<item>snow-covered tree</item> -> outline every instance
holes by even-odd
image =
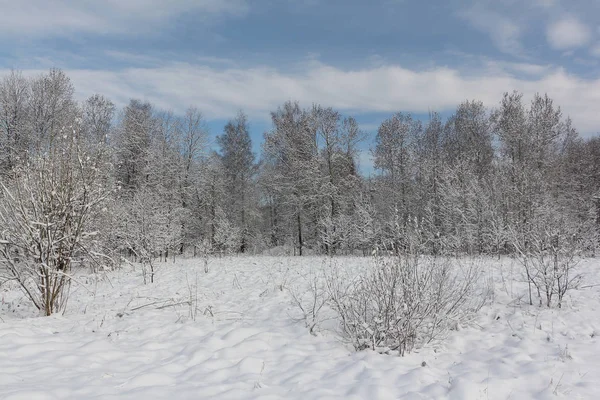
[[[249,128],[246,115],[240,112],[235,119],[231,120],[226,124],[223,134],[216,138],[219,145],[225,177],[225,189],[228,200],[223,206],[228,218],[234,225],[240,236],[239,251],[243,253],[249,248],[250,221],[255,214],[256,198],[254,192],[253,180],[257,170],[249,132]]]
[[[9,171],[17,165],[26,161],[30,138],[28,129],[29,115],[30,86],[25,78],[17,71],[11,71],[10,75],[3,78],[0,84],[0,172],[5,172]]]
[[[268,179],[269,190],[281,201],[281,206],[277,209],[281,217],[276,220],[280,224],[285,224],[288,232],[292,235],[294,245],[301,256],[308,241],[314,240],[316,233],[316,207],[323,195],[320,191],[322,177],[320,169],[316,131],[309,112],[301,109],[298,103],[287,102],[276,112],[272,113],[273,127],[272,131],[265,133],[265,140],[263,150],[263,160],[272,166],[264,170],[271,173]]]
[[[73,125],[63,127],[60,133],[56,133],[51,147],[43,153],[31,157],[27,164],[15,168],[8,179],[1,186],[2,190],[0,206],[0,264],[8,273],[8,278],[17,281],[33,304],[46,316],[65,309],[72,272],[75,262],[93,259],[94,242],[99,234],[91,223],[98,214],[103,212],[103,204],[112,191],[105,178],[105,165],[99,165],[97,157],[87,151],[80,139],[81,125],[77,122]]]
[[[78,114],[76,102],[74,100],[74,93],[75,89],[70,79],[65,72],[59,69],[51,69],[47,74],[43,74],[34,79],[31,83],[31,92],[29,104],[29,117],[30,137],[32,146],[35,151],[41,152],[52,148],[59,134],[62,134],[64,127],[69,126],[73,124],[73,118]]]

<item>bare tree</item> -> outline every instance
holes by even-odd
[[[175,204],[169,206],[164,203],[164,197],[151,187],[146,186],[135,192],[132,199],[126,197],[121,209],[119,232],[121,239],[130,251],[135,255],[135,259],[141,264],[144,283],[154,283],[157,266],[157,259],[165,256],[165,262],[169,250],[173,250],[180,245],[182,233],[180,220],[182,209]]]
[[[416,148],[422,129],[421,123],[413,119],[410,114],[398,113],[381,123],[375,139],[376,145],[373,153],[375,166],[383,174],[379,180],[380,207],[384,208],[383,214],[387,216],[388,225],[386,230],[390,239],[403,241],[403,237],[395,235],[396,225],[406,227],[415,213],[414,204],[415,185],[413,179],[415,168],[415,160]],[[394,247],[399,249],[402,244],[397,242]]]
[[[240,112],[237,117],[226,124],[223,135],[217,137],[217,141],[220,147],[223,167],[225,174],[225,190],[230,201],[223,205],[229,220],[234,223],[241,236],[239,251],[243,253],[249,248],[250,221],[252,216],[256,214],[251,203],[254,199],[252,182],[257,171],[249,130],[248,122],[246,115]]]
[[[196,199],[195,195],[198,191],[198,180],[194,176],[200,174],[201,159],[207,147],[207,131],[204,118],[201,112],[196,107],[191,107],[186,110],[185,114],[179,121],[179,137],[178,141],[180,162],[179,163],[179,193],[181,206],[184,210],[188,210],[190,218],[182,220],[182,230],[183,234],[182,241],[179,248],[179,252],[183,253],[186,244],[194,244],[199,235],[199,228],[197,224],[199,218],[193,219],[196,210],[196,215],[198,215],[199,204],[194,205]]]
[[[30,116],[30,127],[31,131],[30,136],[34,150],[40,152],[52,148],[57,135],[63,131],[64,127],[71,125],[74,117],[78,115],[76,111],[77,106],[73,98],[75,89],[68,76],[61,69],[51,69],[47,74],[43,74],[31,81],[31,93],[29,106]]]
[[[533,305],[533,297],[532,286],[536,291],[540,305],[545,304],[548,308],[556,304],[560,309],[568,291],[578,286],[581,276],[577,273],[577,269],[583,248],[580,243],[582,239],[581,231],[573,221],[565,218],[565,214],[558,209],[552,199],[546,196],[547,201],[538,207],[530,228],[526,233],[519,233],[513,229],[511,238],[519,260],[524,268],[526,278],[529,285],[529,302]]]
[[[11,71],[10,75],[4,77],[0,85],[0,167],[3,173],[9,171],[17,165],[21,161],[22,163],[26,162],[29,145],[29,133],[27,127],[29,119],[29,108],[30,88],[26,79],[17,71]]]
[[[115,110],[115,106],[110,100],[99,94],[95,94],[85,101],[82,108],[83,127],[87,138],[91,143],[100,144],[106,144],[111,131]]]
[[[147,168],[148,155],[152,140],[159,130],[159,122],[155,117],[153,108],[150,103],[144,103],[138,100],[131,100],[129,104],[125,107],[120,125],[116,130],[114,143],[113,143],[116,161],[116,177],[123,187],[131,193],[141,186],[145,180],[144,172],[148,170]]]
[[[268,179],[270,189],[282,204],[279,208],[282,217],[277,220],[280,224],[286,224],[299,255],[303,254],[308,241],[316,237],[316,223],[317,217],[315,206],[320,204],[323,195],[320,191],[322,177],[319,168],[318,148],[316,130],[308,112],[301,109],[298,103],[287,102],[277,112],[271,113],[274,127],[272,131],[265,134],[263,153],[264,162],[270,164],[271,168],[264,169],[272,173]]]
[[[30,300],[45,316],[65,309],[74,260],[89,258],[91,244],[98,233],[90,230],[89,220],[101,211],[102,204],[110,194],[100,168],[91,154],[87,153],[78,140],[80,126],[65,127],[55,139],[52,148],[44,154],[33,157],[26,166],[16,168],[9,181],[2,185],[2,200],[0,204],[0,222],[2,226],[0,234],[0,262],[8,272],[8,277],[17,281]]]

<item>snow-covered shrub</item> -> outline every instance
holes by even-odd
[[[170,251],[174,253],[180,246],[182,241],[182,218],[185,213],[174,201],[170,203],[161,199],[160,193],[150,187],[145,187],[138,190],[119,210],[120,218],[118,230],[123,246],[136,256],[136,260],[141,263],[144,282],[148,280],[153,284],[156,271],[156,258],[164,255],[165,261]]]
[[[373,267],[363,275],[355,279],[349,279],[341,274],[340,269],[333,269],[327,276],[325,281],[330,306],[337,314],[343,338],[354,346],[356,350],[369,349],[403,355],[422,345],[441,338],[443,334],[469,319],[484,303],[487,294],[478,292],[479,273],[476,265],[468,265],[446,259],[413,255],[403,255],[396,257],[375,257]]]
[[[513,245],[517,252],[518,258],[524,269],[525,277],[529,286],[529,296],[530,304],[533,305],[533,287],[538,296],[540,305],[545,304],[548,308],[555,304],[561,309],[565,295],[569,290],[576,288],[580,281],[581,277],[577,272],[577,267],[579,263],[581,250],[579,229],[560,218],[549,217],[544,219],[540,219],[531,224],[531,229],[523,234],[513,233]]]
[[[307,276],[303,277],[302,281],[306,281],[306,287],[293,286],[288,288],[290,294],[292,299],[292,304],[301,312],[301,317],[297,319],[304,321],[306,326],[312,335],[316,335],[316,331],[324,320],[323,312],[329,300],[328,294],[321,275],[312,270],[310,270]]]
[[[217,207],[214,231],[214,240],[215,250],[222,254],[223,253],[230,254],[239,250],[242,242],[242,232],[240,228],[235,226],[227,217],[224,211],[219,207]]]
[[[101,162],[82,148],[78,139],[79,133],[75,126],[71,132],[69,128],[55,138],[54,146],[42,155],[31,158],[27,164],[14,169],[6,183],[0,183],[0,270],[6,271],[8,279],[18,282],[25,294],[45,316],[63,310],[66,305],[71,279],[71,273],[74,263],[101,258],[99,254],[93,252],[98,235],[91,222],[103,208],[103,203],[110,193]]]

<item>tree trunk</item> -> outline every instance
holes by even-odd
[[[302,256],[303,254],[303,242],[302,233],[301,216],[299,211],[297,215],[298,233],[298,240],[299,252],[299,256]]]
[[[596,226],[598,235],[600,238],[600,192],[594,199],[594,200],[596,204]],[[598,241],[597,245],[600,245],[600,239],[599,237],[599,243]]]
[[[240,251],[241,253],[245,253],[247,248],[247,238],[246,240],[247,232],[245,218],[244,200],[242,204],[241,218],[242,236],[241,240]]]

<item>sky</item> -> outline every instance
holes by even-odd
[[[307,107],[316,102],[356,117],[365,131],[373,135],[380,121],[401,110],[421,117],[433,110],[448,116],[462,100],[477,99],[494,108],[506,91],[520,90],[528,100],[535,92],[548,93],[570,118],[583,136],[595,135],[600,129],[600,2],[596,0],[177,0],[0,0],[0,75],[14,68],[28,75],[39,74],[55,66],[66,71],[76,87],[78,100],[100,92],[121,107],[133,98],[150,101],[159,108],[181,113],[189,106],[196,106],[204,113],[213,136],[220,133],[225,122],[240,110],[248,114],[257,151],[263,131],[270,129],[269,113],[288,100],[296,100]],[[367,142],[364,146],[363,168],[369,165]]]

